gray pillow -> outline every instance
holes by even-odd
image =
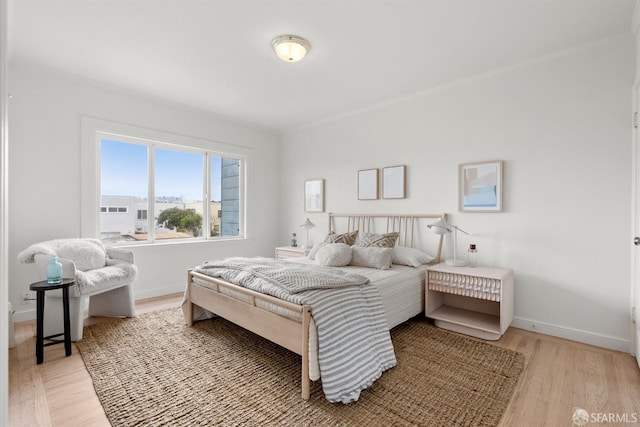
[[[388,269],[391,267],[393,251],[393,248],[368,247],[352,246],[351,248],[352,256],[350,265],[355,266],[383,269]]]
[[[315,259],[317,264],[325,266],[340,267],[348,265],[351,261],[352,255],[352,251],[350,246],[342,243],[337,243],[333,244],[327,244],[320,248],[315,255]]]

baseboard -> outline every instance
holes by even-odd
[[[514,317],[511,326],[522,329],[535,332],[592,345],[633,354],[632,343],[628,340],[617,337],[556,325],[519,317]]]
[[[139,300],[163,296],[177,293],[184,292],[185,288],[185,284],[180,284],[174,286],[151,289],[140,291],[134,291],[134,299]],[[31,304],[24,307],[30,307],[22,310],[18,307],[14,306],[13,320],[15,323],[20,322],[28,321],[36,319],[36,310],[34,304]]]
[[[13,320],[15,323],[33,320],[37,319],[36,318],[36,309],[34,308],[30,308],[23,310],[18,310],[14,305],[14,309]]]
[[[157,297],[178,293],[183,293],[185,290],[185,284],[180,284],[172,286],[165,287],[152,289],[148,289],[143,291],[134,291],[134,298],[136,301],[139,300]]]

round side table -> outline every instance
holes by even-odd
[[[44,347],[57,344],[64,343],[65,349],[65,354],[67,357],[71,355],[71,335],[70,322],[69,299],[69,287],[75,284],[75,279],[71,278],[63,278],[60,283],[49,283],[45,280],[30,284],[29,289],[36,292],[37,300],[37,320],[36,343],[36,358],[37,364],[43,364],[43,357]],[[57,289],[62,289],[63,298],[64,332],[44,337],[44,326],[43,328],[44,317],[45,292]],[[52,338],[64,335],[64,340],[56,340]],[[51,341],[44,345],[44,340]]]

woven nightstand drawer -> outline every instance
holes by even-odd
[[[501,286],[502,280],[490,278],[471,276],[459,274],[433,271],[429,271],[429,281],[428,286],[430,290],[492,301],[500,302],[501,294]]]

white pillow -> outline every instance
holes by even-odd
[[[355,266],[384,269],[388,269],[391,267],[393,251],[393,248],[367,247],[361,247],[355,245],[351,247],[352,256],[350,265]]]
[[[320,243],[316,243],[312,248],[308,256],[309,259],[315,260],[315,258],[319,250],[320,249],[329,244],[330,243],[324,242],[318,242]]]
[[[348,265],[351,261],[352,255],[352,251],[350,246],[342,243],[337,243],[333,244],[326,244],[319,249],[315,255],[315,259],[317,264],[325,266],[340,267]]]
[[[81,271],[86,271],[104,267],[106,264],[106,254],[103,248],[96,244],[88,241],[76,240],[63,245],[56,250],[58,256],[73,261],[77,269]]]
[[[392,263],[394,264],[405,265],[415,267],[425,264],[435,259],[434,257],[418,249],[407,247],[396,246],[393,250]]]

